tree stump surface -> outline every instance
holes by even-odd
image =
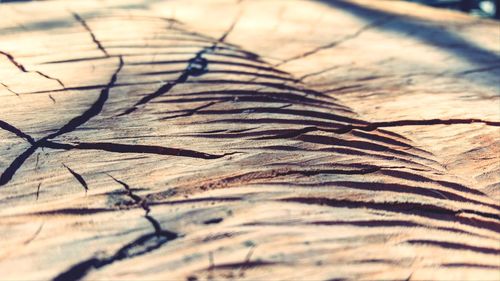
[[[399,1],[251,1],[195,0],[173,1],[139,0],[108,1],[84,0],[78,1],[41,1],[0,4],[0,279],[5,280],[350,280],[500,280],[500,103],[500,23]]]

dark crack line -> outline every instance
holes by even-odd
[[[322,170],[318,169],[312,170],[301,170],[285,168],[279,168],[275,169],[250,172],[245,173],[212,181],[204,184],[198,187],[202,190],[205,190],[217,188],[225,188],[236,184],[247,183],[269,179],[275,179],[281,177],[293,175],[298,175],[307,177],[316,175],[325,174],[352,175],[365,175],[375,173],[383,169],[382,167],[371,166],[359,169],[326,169]]]
[[[237,102],[241,98],[249,98],[254,101],[254,100],[259,98],[263,101],[269,101],[274,100],[285,101],[289,104],[304,105],[312,105],[315,107],[327,108],[328,110],[335,109],[335,110],[350,113],[354,113],[350,109],[334,101],[326,101],[322,99],[314,97],[308,97],[295,92],[300,90],[292,87],[287,89],[293,90],[294,92],[281,90],[277,91],[261,91],[265,87],[253,90],[248,90],[242,89],[206,91],[185,92],[180,94],[172,94],[171,97],[177,97],[180,99],[165,101],[161,101],[158,103],[178,103],[196,101],[221,99],[236,99]]]
[[[332,181],[330,182],[315,183],[311,184],[305,183],[300,184],[290,183],[291,186],[306,186],[310,187],[325,186],[339,186],[356,190],[365,190],[377,192],[394,192],[400,194],[409,194],[442,200],[441,199],[449,201],[470,203],[472,204],[486,206],[498,210],[500,209],[497,205],[478,200],[470,199],[459,194],[454,191],[424,187],[414,187],[410,185],[391,183],[386,183],[350,181]],[[323,174],[348,174],[346,175],[357,174],[364,175],[381,171],[386,169],[378,167],[364,169],[366,170],[350,171],[327,169],[324,170],[298,171],[291,170],[290,173],[296,173],[305,176],[311,176]],[[275,184],[282,185],[286,183],[275,182],[269,184]],[[496,215],[489,213],[484,213],[489,217]]]
[[[49,141],[42,142],[42,147],[57,149],[70,150],[74,149],[87,150],[95,150],[122,153],[139,153],[148,154],[167,155],[185,157],[203,159],[216,159],[235,154],[239,152],[228,153],[217,155],[192,150],[173,148],[151,145],[123,144],[104,142],[97,142],[93,143],[85,142],[74,143],[70,144],[66,143],[61,143]]]
[[[293,92],[297,92],[303,94],[302,98],[307,98],[308,95],[322,97],[326,99],[332,100],[336,100],[335,98],[318,91],[305,88],[301,88],[290,85],[284,83],[268,82],[256,82],[235,80],[217,79],[205,79],[207,80],[196,81],[192,82],[188,81],[185,83],[200,84],[222,84],[227,83],[225,84],[244,85],[253,85],[272,88],[275,89],[287,91],[288,93]],[[346,108],[336,103],[323,100],[320,101],[326,104],[333,105]]]
[[[442,248],[452,249],[457,250],[470,251],[484,254],[497,256],[500,254],[500,250],[496,248],[484,247],[474,245],[470,245],[462,243],[457,243],[445,241],[431,240],[425,240],[413,239],[411,240],[404,241],[399,244],[412,244],[427,246],[432,246]]]
[[[17,61],[12,55],[6,52],[2,51],[0,51],[0,55],[1,54],[8,58],[10,62],[14,65],[21,71],[25,73],[36,73],[41,76],[47,79],[49,79],[55,81],[64,89],[65,87],[64,83],[59,79],[57,78],[52,77],[40,71],[37,71],[27,70],[25,66]]]
[[[351,170],[347,169],[323,169],[301,170],[292,170],[282,175],[299,174],[307,177],[316,175],[325,174],[359,175],[365,175],[374,173],[379,172],[382,168],[383,167],[379,167],[373,166],[375,167],[371,167],[363,169],[355,169]]]
[[[252,139],[256,140],[279,139],[292,139],[296,138],[301,141],[323,144],[329,144],[332,142],[339,146],[344,146],[353,148],[357,148],[374,152],[388,151],[392,154],[409,156],[438,164],[436,161],[418,154],[405,152],[405,150],[409,149],[432,156],[433,155],[423,150],[400,141],[392,140],[386,142],[387,138],[370,138],[370,134],[368,137],[369,141],[347,141],[333,137],[320,136],[314,135],[308,135],[307,133],[316,131],[327,132],[337,134],[346,134],[356,129],[362,131],[372,131],[378,128],[376,127],[371,128],[366,125],[353,125],[349,124],[332,129],[315,126],[309,126],[298,129],[278,131],[269,136],[258,136]],[[396,149],[390,146],[395,145],[399,148],[403,147],[406,149]],[[360,136],[358,131],[353,131],[354,135]],[[235,122],[235,120],[231,120],[231,122]],[[376,143],[378,142],[382,142],[382,144]]]
[[[34,146],[35,142],[34,138],[27,134],[23,132],[19,129],[12,125],[4,121],[0,120],[0,128],[7,131],[12,133],[19,137],[24,139],[28,141],[32,146],[33,144]]]
[[[344,86],[338,87],[330,89],[325,90],[324,93],[326,94],[334,92],[340,92],[340,91],[356,89],[361,88],[364,86],[360,84],[354,84],[356,85]]]
[[[50,93],[48,96],[52,101],[55,105],[56,101],[52,95]]]
[[[341,122],[351,124],[368,124],[364,121],[359,119],[353,118],[345,117],[341,115],[322,112],[311,110],[290,109],[286,109],[287,105],[277,107],[252,107],[240,108],[232,110],[231,109],[221,110],[208,110],[200,111],[199,114],[212,115],[216,115],[218,116],[226,114],[245,113],[273,113],[287,115],[291,115],[305,117],[315,118],[324,120]]]
[[[228,47],[227,49],[238,53],[242,53],[243,55],[231,53],[221,53],[213,54],[214,56],[234,58],[241,60],[249,61],[258,63],[262,63],[267,65],[271,65],[263,61],[254,57],[250,57],[240,49],[232,49]],[[83,57],[72,59],[61,60],[47,61],[40,64],[55,64],[70,63],[87,61],[100,60],[107,59],[108,57],[102,56],[94,56],[90,57]],[[156,52],[152,53],[146,52],[140,53],[122,53],[121,55],[124,57],[142,57],[154,55],[179,55],[190,54],[193,52]],[[205,40],[199,39],[206,43],[213,43],[216,39]],[[116,57],[118,55],[110,55],[109,57]],[[282,73],[291,76],[289,73],[281,72]],[[229,43],[223,43],[227,45]]]
[[[487,67],[472,69],[468,69],[470,70],[462,71],[455,74],[461,76],[463,75],[467,75],[477,73],[486,72],[500,68],[500,65],[498,64],[497,64]]]
[[[255,53],[245,50],[241,49],[236,49],[237,45],[226,42],[226,39],[233,30],[237,23],[241,17],[242,11],[240,10],[230,27],[225,31],[219,39],[215,39],[209,36],[194,32],[185,30],[186,29],[172,27],[172,29],[176,30],[182,33],[191,35],[203,38],[211,41],[215,43],[215,44],[219,43],[223,43],[228,46],[231,51],[236,51],[242,53],[245,57],[247,59],[267,65],[272,67],[273,65],[263,60],[261,56]],[[275,71],[284,74],[288,75],[289,77],[293,77],[290,73],[276,69],[272,69]],[[216,48],[211,48],[214,49]]]
[[[229,27],[222,35],[218,40],[218,43],[223,43],[228,36],[234,29],[234,28],[238,22],[241,16],[241,10],[240,10],[236,17],[233,21],[231,25]]]
[[[123,112],[117,115],[118,116],[122,116],[130,114],[138,109],[139,106],[147,103],[155,98],[156,98],[163,95],[171,90],[176,84],[184,82],[187,80],[188,74],[184,72],[173,82],[169,82],[165,84],[156,90],[156,91],[145,96],[131,107]]]
[[[11,180],[15,173],[32,154],[39,148],[46,148],[68,150],[76,149],[85,150],[94,150],[121,153],[134,153],[147,154],[166,155],[210,160],[211,159],[218,159],[227,156],[236,154],[241,152],[233,152],[221,154],[212,154],[191,150],[165,147],[161,146],[147,145],[140,145],[122,144],[105,142],[87,143],[89,142],[71,143],[73,144],[55,142],[43,139],[36,142],[28,149],[14,160],[11,164],[0,177],[0,186],[4,185]]]
[[[320,75],[335,69],[339,68],[341,66],[336,65],[335,66],[329,67],[325,69],[319,71],[306,74],[302,76],[297,79],[299,82],[303,82],[306,79],[315,76]]]
[[[245,276],[245,272],[248,267],[249,267],[251,258],[255,250],[256,246],[251,246],[248,253],[247,254],[245,258],[244,262],[239,269],[239,273],[238,275],[239,277],[243,277]]]
[[[42,182],[40,182],[37,187],[36,197],[36,201],[38,201],[39,197],[40,187],[41,189]]]
[[[15,95],[19,97],[20,97],[20,94],[16,92],[11,89],[10,88],[10,87],[3,83],[0,83],[0,85],[2,85],[6,90]]]
[[[124,64],[123,60],[121,56],[119,56],[119,64],[117,68],[113,74],[109,82],[104,89],[102,89],[98,99],[94,102],[90,108],[80,115],[71,120],[57,131],[43,138],[43,140],[48,140],[75,130],[76,128],[85,123],[98,114],[102,111],[103,107],[109,96],[109,91],[114,85],[117,79],[117,77],[122,68]]]
[[[70,268],[54,277],[53,280],[56,281],[79,280],[83,278],[93,269],[99,269],[114,263],[124,260],[147,254],[162,247],[165,244],[179,237],[178,234],[163,230],[159,236],[155,233],[146,234],[125,245],[112,255],[108,257],[99,257],[95,256],[86,260],[80,262],[70,267]]]
[[[367,131],[373,131],[380,128],[411,126],[422,126],[445,125],[452,125],[469,124],[482,123],[488,126],[500,127],[500,121],[492,121],[477,119],[429,119],[425,120],[402,120],[382,122],[373,122],[366,125],[354,125],[350,124],[333,129],[324,128],[313,126],[309,126],[279,135],[254,138],[258,140],[288,138],[294,138],[310,132],[318,131],[329,132],[337,134],[345,134],[354,130]]]
[[[450,125],[467,124],[482,123],[486,125],[491,126],[500,127],[500,121],[491,121],[473,118],[468,119],[437,119],[415,120],[401,120],[393,121],[377,122],[373,122],[366,126],[354,126],[350,125],[343,128],[347,130],[357,129],[367,131],[371,131],[379,128],[409,126],[419,126],[442,125]],[[339,130],[343,130],[342,128]]]
[[[320,46],[301,54],[286,59],[281,62],[274,65],[276,67],[277,67],[295,60],[304,58],[310,56],[319,52],[320,51],[338,46],[338,45],[350,40],[354,39],[358,37],[366,31],[384,24],[393,19],[395,16],[388,16],[381,19],[376,20],[362,27],[352,34],[345,36],[340,39],[324,45]]]
[[[154,229],[154,233],[149,233],[141,236],[135,240],[125,245],[112,255],[108,257],[93,257],[78,263],[53,278],[54,281],[79,280],[85,277],[92,269],[100,269],[113,263],[143,255],[158,249],[165,244],[180,237],[178,233],[163,229],[158,221],[150,215],[149,216],[150,209],[146,199],[136,195],[126,183],[117,179],[109,174],[106,174],[116,182],[123,186],[126,191],[128,196],[133,199],[135,203],[145,211],[145,219],[149,221]]]
[[[45,78],[50,79],[48,80],[53,80],[57,82],[58,82],[58,83],[64,90],[65,86],[64,84],[60,79],[52,77],[46,74],[39,71],[31,71],[34,72]]]
[[[64,89],[58,89],[42,90],[38,91],[26,92],[20,93],[23,94],[40,94],[55,93],[59,92],[76,91],[85,91],[90,90],[101,89],[107,85],[108,84],[96,84],[92,85],[81,86],[71,87],[67,87]],[[147,82],[125,83],[116,83],[113,87],[113,88],[124,87],[132,86],[145,85],[149,85],[158,84],[162,82],[156,81],[149,81]],[[121,57],[119,56],[112,56],[115,57]]]
[[[291,202],[307,204],[332,206],[333,207],[350,208],[354,209],[359,208],[365,208],[375,210],[401,214],[402,215],[414,215],[431,219],[456,222],[478,228],[497,231],[500,224],[489,220],[490,219],[499,220],[498,214],[485,213],[472,210],[457,210],[430,204],[423,204],[412,202],[387,201],[383,202],[363,201],[354,201],[347,199],[340,199],[321,197],[291,197],[282,199],[279,201],[287,202]],[[487,220],[477,218],[465,217],[461,214],[473,214],[489,219]]]
[[[11,63],[17,67],[21,71],[26,73],[29,72],[22,64],[16,61],[14,57],[10,54],[6,52],[2,51],[0,51],[0,55],[1,54],[7,57]]]
[[[217,102],[210,102],[208,103],[193,109],[187,110],[182,110],[183,113],[167,117],[162,118],[159,120],[165,120],[172,119],[180,117],[186,117],[191,116],[195,114],[199,111],[203,109],[207,108],[213,105],[224,102],[225,101],[221,101]]]
[[[218,42],[219,39],[214,38],[197,32],[185,29],[181,27],[172,26],[168,28],[177,31],[182,34],[189,35],[198,39],[204,39],[208,42],[213,43]],[[241,52],[247,55],[247,58],[254,58],[257,56],[254,54],[252,54],[246,51],[241,50]],[[225,45],[231,47],[239,47],[236,45],[225,42],[224,43]],[[252,57],[248,57],[249,54]]]
[[[196,53],[194,57],[188,60],[188,64],[179,77],[175,81],[166,83],[154,92],[149,94],[145,96],[141,99],[135,104],[131,107],[127,109],[123,112],[116,116],[124,116],[132,113],[138,109],[142,105],[149,103],[150,101],[167,93],[174,87],[178,84],[185,83],[189,78],[191,76],[195,77],[200,76],[208,72],[208,60],[202,56],[206,53],[210,53],[214,52],[217,48],[218,44],[223,43],[225,39],[230,33],[233,29],[239,19],[240,15],[239,13],[235,20],[222,36],[215,42],[210,46],[202,48],[199,52]]]
[[[73,12],[73,15],[76,21],[78,21],[82,26],[89,34],[90,35],[92,40],[100,51],[107,57],[109,57],[109,55],[108,53],[101,43],[97,38],[94,33],[89,26],[86,21],[75,12]]]
[[[63,163],[62,165],[72,174],[77,181],[81,184],[85,191],[86,193],[88,190],[88,185],[82,176],[78,173],[73,170]]]
[[[259,78],[263,78],[272,80],[276,80],[285,82],[289,81],[290,82],[299,82],[297,79],[270,74],[262,73],[257,69],[257,72],[253,72],[234,70],[213,70],[209,73],[218,74],[231,74],[249,76],[254,77],[246,82],[252,82]],[[178,73],[183,71],[182,69],[180,70],[158,71],[153,72],[149,72],[139,73],[138,75],[148,76],[159,75],[165,75]]]
[[[39,166],[38,168],[39,160],[40,153],[37,153],[36,158],[35,166],[35,170],[38,170]]]
[[[25,246],[28,245],[37,238],[43,228],[44,224],[44,222],[43,221],[33,235],[23,242],[23,243]]]
[[[128,196],[133,200],[136,205],[141,207],[144,211],[145,212],[144,216],[146,220],[150,223],[155,231],[155,233],[159,238],[165,230],[162,229],[161,225],[154,217],[150,215],[151,209],[147,200],[147,198],[140,197],[140,196],[134,193],[128,184],[122,181],[117,179],[109,174],[106,174],[110,177],[116,182],[123,186],[127,192],[127,196]],[[177,235],[175,233],[169,232],[173,235]]]
[[[134,193],[128,184],[118,179],[107,173],[106,173],[108,176],[116,182],[123,186],[126,191],[128,196],[133,200],[136,205],[141,207],[145,212],[145,216],[149,216],[150,209],[149,205],[146,199],[139,196]]]
[[[17,157],[14,160],[4,171],[0,176],[0,186],[7,184],[12,178],[16,172],[24,163],[38,148],[39,147],[37,143],[33,145]]]
[[[140,106],[150,102],[150,101],[167,93],[174,87],[178,84],[184,83],[188,80],[189,76],[200,76],[204,74],[208,71],[208,63],[207,59],[202,56],[210,50],[213,50],[217,44],[217,42],[212,45],[212,46],[204,48],[197,52],[195,56],[188,61],[188,66],[184,69],[182,73],[175,81],[166,83],[154,92],[145,96],[130,108],[126,110],[122,113],[116,116],[122,116],[127,115],[137,110]]]
[[[49,139],[51,139],[75,130],[76,128],[85,123],[93,117],[100,113],[109,95],[109,91],[113,86],[116,81],[118,74],[124,65],[122,57],[119,55],[119,65],[108,83],[104,89],[102,89],[99,97],[89,109],[79,116],[71,120],[57,131],[40,139],[41,140],[35,141],[31,137],[5,122],[0,122],[2,128],[26,139],[30,142],[32,146],[26,150],[13,161],[4,171],[0,176],[0,186],[7,184],[12,178],[16,172],[24,163],[38,148],[51,147]]]

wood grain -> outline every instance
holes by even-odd
[[[497,22],[398,1],[256,1],[202,0],[165,1],[149,0],[89,1],[40,1],[0,4],[0,200],[0,280],[183,280],[500,280],[500,163],[499,138],[500,30]]]

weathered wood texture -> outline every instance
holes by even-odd
[[[496,22],[396,1],[158,1],[151,0],[83,1],[44,1],[0,5],[0,280],[88,279],[165,280],[247,279],[252,280],[429,280],[500,280],[499,139],[500,27]]]

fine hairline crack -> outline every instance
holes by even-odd
[[[10,88],[9,86],[4,83],[0,83],[0,85],[2,85],[6,90],[15,95],[18,97],[20,97],[20,94],[16,92],[11,89]]]
[[[92,40],[96,46],[105,56],[105,57],[109,57],[109,55],[108,53],[101,43],[97,38],[92,30],[85,20],[77,13],[75,12],[72,13],[76,21],[78,21],[82,26],[89,34]]]
[[[287,63],[313,55],[323,50],[335,47],[340,44],[345,42],[356,38],[366,31],[379,26],[385,24],[395,18],[395,16],[387,16],[380,19],[374,21],[363,26],[353,33],[345,36],[339,39],[321,46],[315,48],[301,54],[291,57],[280,62],[273,66],[278,67]]]
[[[16,60],[12,54],[0,50],[0,54],[4,56],[17,68],[22,72],[27,73],[35,73],[47,79],[55,81],[64,89],[65,89],[65,85],[64,84],[60,79],[52,77],[47,74],[37,70],[29,70],[22,64]],[[7,85],[1,84],[4,86],[8,89]]]

